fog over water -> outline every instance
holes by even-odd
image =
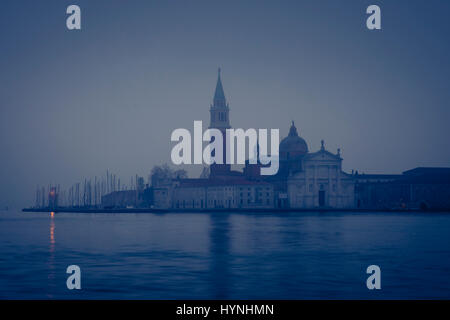
[[[450,166],[450,120],[449,41],[450,21],[447,16],[450,8],[448,1],[381,1],[383,30],[371,32],[365,27],[366,9],[372,1],[126,1],[76,1],[82,11],[82,31],[68,31],[65,26],[66,10],[71,1],[41,1],[3,0],[0,20],[0,206],[27,206],[33,203],[35,186],[58,182],[65,187],[89,177],[104,175],[108,169],[118,174],[125,184],[136,174],[147,177],[153,165],[170,162],[170,133],[177,128],[192,128],[194,119],[209,122],[209,110],[219,65],[226,96],[229,102],[231,123],[236,128],[279,128],[281,137],[287,134],[291,120],[295,120],[300,135],[306,140],[311,151],[318,150],[322,138],[330,152],[341,147],[344,170],[377,173],[397,173],[419,166]],[[188,168],[192,175],[200,173],[200,167]]]

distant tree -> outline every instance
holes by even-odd
[[[166,164],[165,164],[161,166],[154,166],[151,172],[151,182],[153,186],[156,186],[165,183],[169,182],[171,178],[171,171],[170,167]]]
[[[150,177],[151,182],[152,186],[157,186],[163,184],[168,184],[170,183],[172,179],[183,179],[188,177],[187,174],[186,170],[182,169],[177,170],[173,170],[168,164],[164,164],[161,166],[154,166],[151,172]]]

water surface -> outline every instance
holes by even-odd
[[[46,213],[26,213],[10,211],[0,213],[0,299],[7,299],[375,299],[450,298],[450,213],[339,213],[209,214],[204,213],[136,214],[90,214],[58,213],[52,216]],[[366,286],[366,268],[373,264],[379,265],[382,273],[381,290],[368,290]],[[73,264],[81,266],[81,290],[68,290],[66,286],[66,267]]]

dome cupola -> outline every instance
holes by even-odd
[[[279,152],[281,160],[287,160],[297,158],[298,156],[302,156],[308,153],[308,147],[304,139],[299,136],[293,120],[290,128],[288,136],[283,139],[280,143]]]

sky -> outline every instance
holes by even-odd
[[[209,107],[212,101],[219,66],[222,71],[222,81],[230,109],[231,125],[235,128],[279,128],[281,138],[287,135],[292,119],[312,152],[318,150],[322,138],[328,151],[335,152],[340,147],[344,171],[356,170],[367,173],[397,173],[420,166],[450,166],[449,119],[450,83],[449,1],[311,1],[214,1],[113,1],[53,0],[39,1],[1,0],[0,16],[0,206],[28,206],[34,203],[36,185],[60,184],[64,188],[88,178],[105,175],[107,169],[115,173],[127,184],[135,174],[147,177],[154,165],[170,163],[171,133],[176,128],[193,129],[193,120],[203,120],[205,126],[209,125]],[[67,30],[66,25],[66,7],[76,3],[81,9],[81,30]],[[368,30],[366,8],[373,3],[381,7],[381,30]],[[200,172],[198,168],[188,168],[192,178]]]

